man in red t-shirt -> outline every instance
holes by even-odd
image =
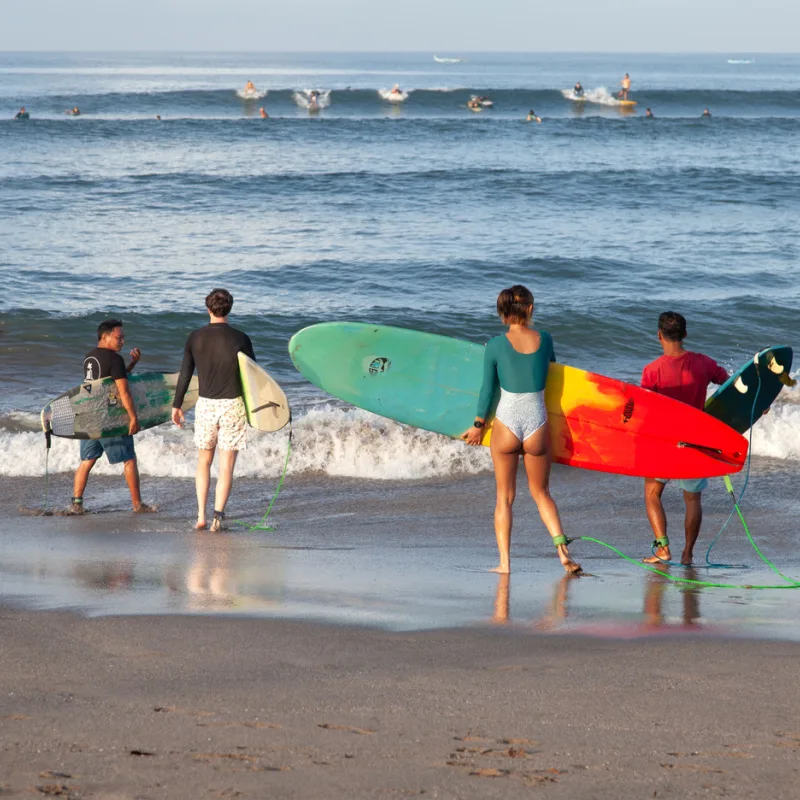
[[[729,378],[727,372],[708,356],[683,349],[683,340],[687,334],[685,317],[672,311],[660,314],[657,335],[665,354],[643,368],[641,386],[703,410],[709,383],[722,384]],[[661,498],[667,481],[663,479],[645,478],[645,501],[647,514],[655,536],[654,555],[643,560],[646,564],[672,560],[667,535],[667,521]],[[677,481],[683,490],[686,507],[685,522],[685,544],[681,559],[683,565],[691,564],[694,546],[699,534],[702,520],[701,492],[709,482],[704,479]]]

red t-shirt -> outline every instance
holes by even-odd
[[[726,371],[711,358],[703,354],[690,351],[686,351],[677,357],[663,355],[645,367],[642,374],[641,387],[666,395],[700,409],[704,407],[709,383],[723,384],[729,377]]]

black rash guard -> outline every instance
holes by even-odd
[[[173,407],[178,409],[182,406],[187,389],[195,368],[197,369],[199,385],[199,397],[211,399],[232,399],[242,396],[242,390],[239,374],[238,353],[242,352],[255,360],[255,356],[250,338],[244,333],[224,323],[213,323],[192,332],[186,342],[183,361],[175,392]]]

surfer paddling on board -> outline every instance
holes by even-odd
[[[203,530],[207,528],[206,509],[210,480],[210,471],[217,447],[221,450],[211,531],[225,530],[225,509],[230,493],[238,451],[246,449],[247,419],[239,374],[238,353],[243,352],[255,361],[252,344],[248,335],[228,325],[228,317],[233,305],[233,297],[226,289],[213,289],[205,301],[210,320],[209,324],[192,332],[187,340],[173,403],[172,421],[182,428],[184,421],[184,414],[181,407],[193,373],[197,370],[199,385],[199,397],[195,409],[195,443],[198,450],[198,463],[196,473],[196,492],[198,505],[197,530]]]
[[[631,80],[628,73],[625,73],[625,75],[618,85],[622,87],[621,88],[617,96],[619,100],[620,99],[628,101],[629,97],[629,94],[631,86]]]
[[[584,89],[580,82],[576,82],[576,83],[573,89],[573,93],[574,97],[578,98],[582,98],[584,95]]]
[[[130,351],[131,362],[126,366],[120,353],[124,344],[123,322],[111,318],[101,323],[97,328],[98,345],[86,355],[83,362],[84,382],[109,377],[114,379],[120,402],[129,415],[128,435],[80,441],[80,464],[75,472],[72,502],[68,510],[72,514],[84,514],[83,497],[91,470],[104,453],[111,464],[123,463],[125,477],[130,493],[134,512],[152,512],[157,509],[142,502],[140,491],[140,481],[133,437],[140,429],[134,401],[130,392],[127,377],[141,358],[140,350],[136,347]]]
[[[641,386],[703,410],[709,383],[722,384],[728,380],[728,373],[708,356],[684,349],[683,340],[687,336],[686,319],[676,312],[663,312],[658,319],[658,338],[664,354],[643,369]],[[647,515],[655,536],[654,555],[643,559],[644,563],[656,564],[672,560],[667,533],[667,521],[662,502],[662,495],[668,480],[653,478],[645,478],[645,503]],[[701,493],[708,485],[707,478],[677,480],[678,485],[682,488],[686,507],[685,520],[685,543],[681,559],[682,564],[691,565],[693,549],[699,535],[702,519]]]
[[[550,362],[555,360],[552,338],[549,333],[531,327],[534,305],[533,295],[525,286],[517,285],[500,292],[497,301],[497,311],[508,332],[489,341],[485,350],[483,380],[474,423],[461,437],[471,446],[480,446],[493,397],[498,384],[501,394],[494,420],[490,448],[495,471],[497,493],[494,520],[500,563],[493,571],[503,574],[510,573],[510,544],[513,518],[512,514],[519,460],[522,456],[528,480],[528,486],[543,522],[552,538],[562,564],[569,575],[580,572],[582,567],[570,558],[557,507],[548,489],[551,463],[551,443],[544,392]]]

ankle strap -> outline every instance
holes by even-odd
[[[562,545],[565,546],[572,542],[573,540],[562,534],[551,538],[555,547],[557,548]]]
[[[669,547],[669,540],[667,536],[663,536],[665,537],[660,537],[655,539],[653,543],[653,548],[661,547],[665,548]]]

